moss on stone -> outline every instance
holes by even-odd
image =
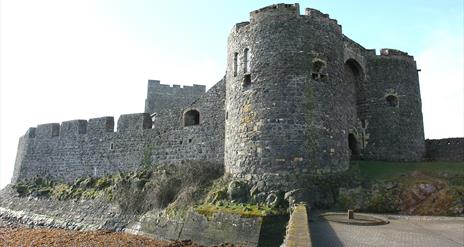
[[[224,204],[217,205],[213,204],[204,204],[196,206],[195,210],[199,213],[206,216],[207,218],[211,218],[215,213],[222,212],[227,213],[238,214],[244,217],[263,217],[271,215],[283,215],[288,213],[285,209],[277,209],[261,204],[251,204],[233,203],[229,202]]]

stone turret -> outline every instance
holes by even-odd
[[[238,177],[252,176],[258,178],[264,176],[291,176],[294,184],[299,182],[292,177],[299,175],[340,172],[348,169],[349,157],[347,141],[347,130],[342,110],[337,104],[343,72],[343,48],[341,27],[334,21],[319,12],[307,11],[307,15],[299,15],[299,4],[277,4],[250,13],[250,23],[241,23],[236,25],[230,34],[228,42],[228,62],[226,80],[226,109],[225,162],[226,172]],[[287,179],[279,179],[274,187],[280,187],[279,182]],[[290,188],[298,185],[286,184]]]

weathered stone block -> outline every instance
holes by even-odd
[[[36,135],[36,128],[32,127],[30,128],[26,131],[25,137],[32,138],[34,138]]]
[[[152,121],[149,113],[137,113],[135,114],[129,114],[121,115],[118,121],[117,130],[118,132],[133,131],[140,131],[144,129],[150,129],[152,126]]]
[[[60,124],[58,123],[51,123],[47,124],[42,124],[37,126],[36,131],[36,137],[41,138],[49,138],[57,136],[59,136],[60,130]]]
[[[87,132],[87,120],[70,120],[72,121],[68,121],[62,122],[60,136],[65,137],[71,136],[75,136],[81,134],[86,134]]]
[[[99,133],[109,132],[113,132],[114,130],[114,117],[102,117],[100,118],[94,118],[89,120],[88,123],[87,130],[88,128],[88,133],[91,135]]]

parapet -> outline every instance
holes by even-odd
[[[114,117],[112,117],[106,116],[108,117],[93,118],[88,121],[88,126],[87,126],[89,135],[90,134],[102,133],[109,132],[114,132]]]
[[[137,113],[135,114],[129,114],[121,115],[118,121],[117,127],[117,131],[119,132],[134,131],[138,131],[146,129],[151,129],[152,127],[152,121],[151,117],[149,113]]]
[[[305,9],[305,14],[303,15],[307,16],[325,21],[332,25],[337,26],[340,30],[341,32],[341,25],[339,25],[337,20],[335,19],[330,18],[330,15],[328,14],[323,13],[320,11],[316,9],[308,8]]]
[[[250,21],[252,22],[258,19],[267,17],[284,16],[282,15],[299,16],[300,14],[300,10],[299,5],[298,3],[292,4],[287,4],[281,3],[279,4],[274,4],[254,11],[250,12]]]
[[[61,137],[65,137],[69,136],[73,137],[80,134],[86,134],[87,132],[87,120],[70,120],[72,121],[68,121],[62,122],[60,131],[60,135]]]
[[[185,93],[189,94],[190,93],[205,93],[206,91],[206,86],[204,85],[193,84],[193,86],[185,86],[181,87],[181,86],[175,84],[171,86],[167,84],[161,84],[159,80],[149,80],[148,83],[148,92],[149,94],[154,92],[157,93],[166,93],[170,94]]]
[[[414,60],[413,56],[410,55],[406,52],[400,51],[400,50],[385,48],[384,48],[380,50],[380,56],[385,57],[392,57],[408,59]]]
[[[47,124],[42,124],[37,126],[35,133],[36,137],[41,138],[49,138],[59,136],[60,130],[60,124],[58,123],[49,123]]]
[[[426,159],[434,161],[460,161],[460,162],[464,161],[464,138],[448,138],[444,139],[436,139],[432,140],[428,139],[425,141],[426,145]]]
[[[187,86],[173,85],[173,86],[162,84],[157,80],[149,80],[148,83],[147,97],[145,103],[145,112],[150,113],[160,112],[165,109],[171,109],[177,107],[182,107],[188,105],[201,96],[206,93],[206,85],[201,85],[193,84],[193,86]]]
[[[35,138],[36,134],[36,128],[34,127],[29,128],[26,132],[25,137],[31,138]]]
[[[250,24],[251,23],[247,21],[245,22],[236,23],[234,27],[235,32],[238,32],[241,28],[246,26]]]

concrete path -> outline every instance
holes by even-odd
[[[464,218],[440,217],[389,217],[390,224],[378,226],[358,226],[324,221],[318,218],[315,213],[310,222],[312,242],[314,247],[336,247],[340,246],[367,247],[464,247]]]

